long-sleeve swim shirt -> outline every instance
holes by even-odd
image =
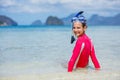
[[[88,65],[89,61],[89,56],[90,56],[95,67],[96,68],[100,68],[100,66],[95,54],[94,46],[93,45],[90,38],[85,34],[84,34],[78,38],[74,47],[72,55],[68,63],[68,72],[72,72],[72,71],[74,67],[77,68],[84,68]]]

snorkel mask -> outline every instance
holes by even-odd
[[[72,23],[77,22],[77,21],[83,23],[87,24],[86,23],[86,20],[84,16],[82,15],[83,11],[81,11],[75,15],[71,20]],[[71,39],[71,45],[75,40],[75,38],[72,34]]]
[[[72,24],[73,23],[77,21],[81,22],[82,23],[86,23],[86,20],[84,16],[82,15],[83,11],[81,11],[75,15],[71,20]]]

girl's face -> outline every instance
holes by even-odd
[[[74,22],[73,25],[73,29],[72,29],[75,35],[75,36],[79,37],[84,34],[85,30],[86,30],[86,26],[83,27],[81,22]]]

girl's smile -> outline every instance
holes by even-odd
[[[76,37],[79,37],[84,34],[84,33],[86,29],[85,25],[84,28],[81,22],[74,22],[73,25],[73,31]]]

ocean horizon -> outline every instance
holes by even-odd
[[[71,26],[37,26],[21,25],[19,26],[8,26],[4,27],[4,26],[0,27],[0,80],[51,80],[120,80],[120,66],[119,62],[120,54],[120,26],[88,26],[86,33],[92,40],[94,44],[96,53],[96,55],[99,61],[102,68],[98,71],[95,70],[90,58],[90,63],[88,68],[86,69],[81,69],[75,70],[71,73],[67,73],[67,63],[70,58],[72,54],[72,50],[74,46],[74,44],[70,44],[71,34],[72,36]]]

